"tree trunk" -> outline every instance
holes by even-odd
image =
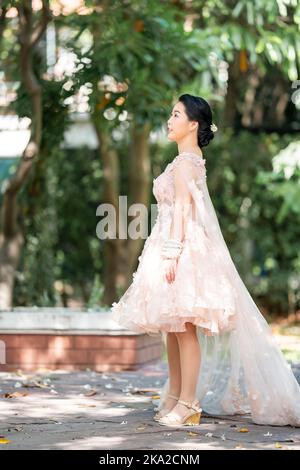
[[[19,165],[15,175],[9,182],[4,193],[1,217],[0,258],[0,308],[6,309],[12,307],[13,290],[15,271],[18,265],[21,252],[21,248],[24,241],[18,221],[19,210],[17,197],[19,193],[26,183],[34,162],[38,157],[40,147],[42,128],[42,94],[41,87],[35,75],[32,62],[32,54],[36,45],[41,38],[51,17],[48,2],[44,0],[41,15],[35,27],[33,27],[33,14],[31,2],[27,0],[18,6],[19,22],[20,58],[20,65],[21,79],[30,98],[31,106],[31,135],[28,143],[24,151]]]
[[[119,162],[117,153],[111,145],[110,138],[107,132],[103,131],[98,119],[93,119],[99,142],[100,156],[102,161],[104,176],[104,181],[103,202],[112,204],[116,211],[117,231],[117,239],[105,239],[103,245],[104,267],[104,288],[103,301],[105,305],[111,305],[118,297],[118,289],[124,291],[132,281],[132,275],[135,268],[138,256],[145,241],[147,234],[142,238],[135,240],[128,238],[128,228],[127,215],[129,207],[131,203],[140,203],[145,205],[148,210],[149,205],[150,179],[150,167],[149,144],[150,123],[146,123],[142,129],[137,129],[137,127],[133,122],[132,127],[131,144],[128,157],[128,171],[127,212],[124,216],[124,220],[119,214],[120,208],[120,174]],[[120,238],[121,233],[125,234],[125,239]]]
[[[130,202],[142,204],[146,207],[148,212],[150,201],[150,184],[152,180],[151,175],[151,169],[149,149],[149,136],[151,128],[149,122],[145,123],[142,129],[133,122],[131,130],[131,144],[129,156],[129,173],[128,178]],[[143,246],[148,235],[148,233],[141,234],[143,238],[132,239],[128,238],[127,251],[128,251],[126,269],[125,273],[126,285],[127,287],[131,279],[132,274],[135,269],[138,256]],[[142,220],[146,227],[149,219],[148,214],[147,216],[147,220]]]

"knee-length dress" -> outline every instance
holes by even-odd
[[[162,336],[165,343],[167,332],[186,332],[186,322],[194,323],[201,348],[201,364],[197,384],[197,395],[204,411],[210,414],[251,414],[252,420],[258,424],[289,425],[300,426],[300,387],[291,369],[283,355],[268,324],[255,303],[236,268],[222,234],[209,193],[206,180],[206,159],[194,153],[184,152],[178,155],[153,182],[153,193],[157,201],[157,218],[151,232],[144,245],[132,283],[118,302],[114,302],[111,309],[112,319],[122,326],[136,332]],[[189,198],[190,204],[184,220],[183,249],[178,259],[174,281],[170,283],[166,280],[162,256],[162,247],[165,240],[169,238],[172,221],[174,222],[176,196],[181,193]],[[169,378],[162,388],[158,409],[161,408],[168,389]],[[179,188],[174,183],[178,180],[182,181]]]
[[[153,181],[153,193],[156,198],[158,210],[157,219],[141,253],[137,270],[133,275],[133,282],[118,303],[113,303],[113,319],[127,328],[139,332],[145,332],[151,335],[163,332],[182,332],[186,330],[185,322],[191,322],[200,327],[208,334],[217,334],[221,331],[230,329],[234,324],[235,309],[234,304],[234,292],[224,272],[219,266],[217,256],[212,256],[210,241],[202,224],[199,224],[197,217],[188,216],[186,226],[183,250],[178,260],[175,279],[173,283],[168,283],[165,277],[161,254],[163,243],[169,236],[174,208],[174,186],[173,179],[175,169],[181,173],[192,169],[200,184],[206,177],[205,159],[195,154],[183,154],[177,156],[166,168],[164,172]]]

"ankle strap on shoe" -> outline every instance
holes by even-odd
[[[184,405],[191,409],[195,410],[196,411],[202,411],[202,409],[198,406],[199,404],[198,400],[196,398],[193,402],[189,402],[179,399],[178,402],[179,403]]]

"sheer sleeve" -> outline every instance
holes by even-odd
[[[181,161],[175,166],[173,170],[174,192],[174,210],[170,230],[170,238],[175,239],[180,241],[184,241],[188,219],[191,215],[192,205],[192,197],[188,182],[193,180],[195,178],[193,164],[189,161]]]
[[[209,224],[206,215],[204,200],[204,195],[206,179],[205,159],[194,159],[184,158],[176,161],[172,169],[174,185],[174,209],[172,221],[170,229],[170,238],[176,239],[184,242],[187,230],[188,224],[192,222],[208,236],[207,228]]]

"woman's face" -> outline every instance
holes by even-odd
[[[187,116],[185,112],[185,108],[183,104],[179,100],[174,106],[172,110],[171,115],[167,122],[168,132],[167,136],[170,141],[180,142],[182,139],[184,137],[191,132],[196,131],[198,124],[196,121],[189,121]]]

